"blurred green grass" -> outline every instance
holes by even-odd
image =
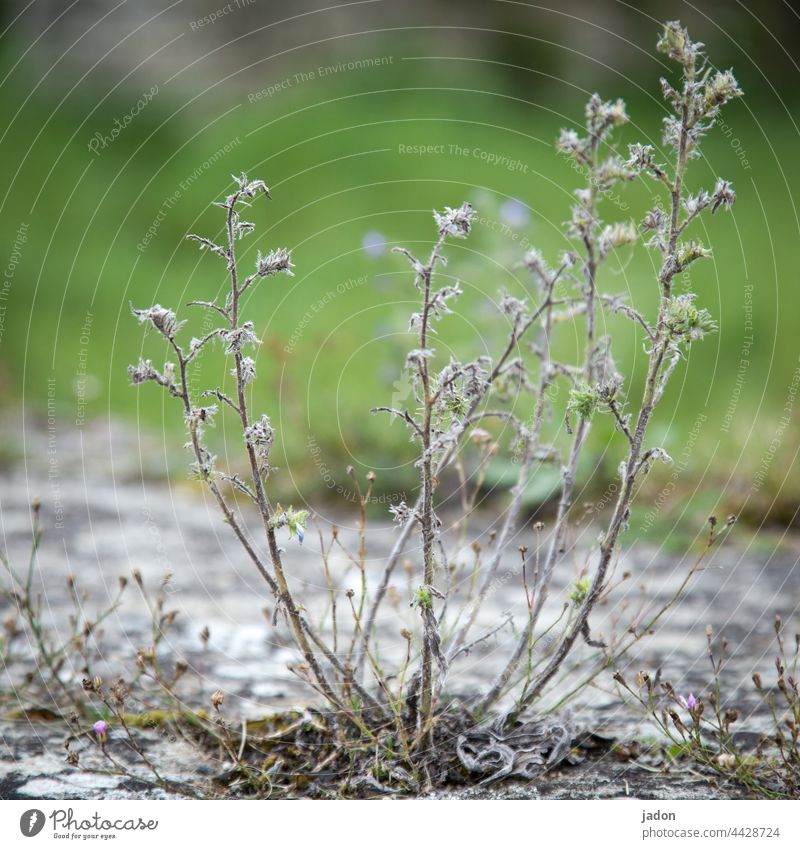
[[[49,379],[54,381],[58,417],[68,426],[80,414],[77,394],[85,395],[87,416],[118,416],[163,439],[164,448],[145,460],[148,471],[178,473],[186,459],[178,449],[182,422],[173,402],[152,386],[129,389],[125,368],[142,355],[162,362],[167,353],[155,338],[143,338],[128,309],[161,302],[189,319],[186,335],[202,330],[204,316],[184,305],[191,299],[214,299],[225,287],[224,266],[183,240],[187,231],[219,236],[221,217],[209,204],[227,191],[231,173],[247,172],[271,185],[274,201],[252,207],[258,231],[239,246],[242,265],[254,263],[257,251],[285,245],[293,249],[296,276],[255,286],[245,308],[262,339],[252,409],[269,413],[279,430],[276,485],[286,494],[349,490],[345,465],[377,470],[382,491],[401,493],[415,484],[407,433],[368,410],[404,391],[399,369],[412,340],[406,328],[415,293],[405,260],[364,243],[402,244],[422,253],[434,235],[430,209],[470,200],[481,215],[473,237],[450,248],[447,274],[460,279],[465,291],[458,314],[442,321],[436,348],[462,356],[496,352],[505,325],[492,303],[500,287],[521,296],[529,282],[515,265],[534,244],[553,259],[567,246],[560,229],[579,178],[553,151],[557,131],[580,120],[585,94],[563,86],[526,96],[498,96],[503,84],[484,68],[466,80],[451,72],[434,86],[412,85],[396,65],[370,73],[369,83],[345,74],[250,104],[246,92],[185,105],[163,92],[97,157],[86,148],[94,131],[107,132],[136,98],[59,100],[39,92],[23,105],[19,118],[0,146],[9,169],[2,223],[7,247],[22,222],[30,228],[12,288],[0,354],[5,404],[45,411]],[[699,482],[733,510],[746,501],[755,522],[769,513],[789,522],[800,488],[794,469],[797,426],[784,430],[764,488],[753,495],[749,487],[775,435],[798,359],[797,219],[791,187],[798,179],[796,127],[779,111],[754,116],[746,100],[725,116],[733,134],[714,129],[691,173],[692,187],[710,187],[718,174],[732,180],[739,198],[732,215],[715,215],[696,236],[713,245],[714,258],[692,272],[701,304],[718,317],[720,332],[694,348],[670,387],[652,437],[678,458],[687,450],[687,434],[697,430],[668,501],[680,511]],[[643,310],[655,304],[653,259],[642,247],[620,258],[601,283],[605,291],[627,291]],[[595,498],[613,477],[619,457],[608,423],[598,422],[584,474],[600,469],[585,497]],[[644,360],[640,339],[627,322],[609,324],[618,360],[633,376],[629,389],[635,399]],[[661,112],[655,100],[639,94],[627,103],[633,120],[622,139],[659,141]],[[748,366],[728,430],[722,428],[736,388],[738,366],[745,336],[745,288],[752,284],[755,328]],[[607,201],[605,217],[640,217],[653,188],[641,182],[624,191],[619,208]],[[230,380],[219,352],[202,357],[192,386],[221,386]],[[222,420],[213,438],[224,459],[239,443]],[[12,116],[23,102],[22,92],[4,90],[3,112]],[[402,152],[400,146],[429,145],[445,151],[420,156]],[[670,479],[671,471],[659,470],[651,485],[654,494]],[[491,164],[476,151],[508,158],[514,168]],[[89,381],[80,386],[76,378],[84,359]],[[492,479],[503,483],[509,470],[497,465]],[[574,337],[566,333],[561,350],[569,357]],[[605,96],[629,95],[623,86]],[[543,497],[540,480],[531,501]]]

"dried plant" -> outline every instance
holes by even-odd
[[[651,145],[631,144],[626,158],[614,148],[614,131],[629,120],[623,102],[589,98],[583,131],[563,130],[557,146],[583,176],[564,234],[571,247],[552,267],[534,250],[523,259],[533,284],[525,300],[503,294],[500,304],[509,332],[496,358],[441,362],[433,338],[462,293],[457,284],[438,285],[448,240],[468,237],[475,214],[468,203],[434,214],[436,237],[427,260],[399,248],[411,265],[420,303],[408,326],[415,339],[404,366],[414,392],[412,408],[376,407],[406,424],[414,447],[420,485],[417,502],[391,507],[399,532],[374,594],[366,578],[365,499],[352,471],[361,506],[360,552],[350,554],[333,528],[329,545],[319,535],[329,602],[330,621],[317,623],[288,579],[276,533],[281,527],[303,540],[308,513],[274,506],[269,496],[270,452],[277,436],[267,415],[251,412],[247,388],[257,377],[249,349],[258,343],[254,324],[241,316],[241,295],[279,273],[291,274],[291,255],[284,249],[259,256],[251,274],[241,277],[235,246],[255,228],[239,214],[256,196],[270,196],[265,183],[242,176],[229,196],[216,205],[224,212],[223,244],[195,234],[188,237],[225,263],[230,283],[224,302],[193,302],[223,319],[220,326],[186,344],[177,341],[183,322],[161,305],[133,311],[137,319],[165,338],[171,358],[159,371],[146,359],[129,369],[133,384],[155,382],[181,403],[196,475],[209,487],[225,518],[275,597],[276,611],[288,624],[302,662],[293,669],[325,699],[346,739],[366,743],[381,761],[380,772],[411,783],[430,779],[443,726],[457,743],[457,759],[469,772],[488,773],[488,780],[531,771],[561,760],[568,748],[570,727],[556,719],[538,720],[530,709],[568,668],[574,692],[611,664],[627,643],[599,640],[590,629],[591,614],[611,590],[615,560],[637,488],[655,461],[671,462],[663,448],[649,443],[648,429],[670,379],[690,346],[715,329],[714,321],[686,289],[689,267],[711,252],[686,232],[701,214],[731,206],[735,195],[729,183],[720,179],[711,191],[689,192],[685,172],[723,104],[742,94],[731,72],[715,72],[679,23],[668,23],[657,45],[677,64],[681,80],[675,86],[662,79],[662,93],[672,113],[664,121],[665,163]],[[530,558],[523,545],[520,563],[528,615],[491,687],[466,705],[447,698],[447,678],[457,660],[480,642],[506,629],[507,619],[475,637],[478,613],[494,588],[501,559],[519,525],[525,488],[544,462],[560,467],[560,496],[543,553]],[[455,565],[436,512],[440,482],[450,466],[461,470],[465,511],[462,534],[475,501],[463,472],[463,453],[477,446],[480,470],[501,447],[497,426],[515,432],[511,451],[519,472],[492,543],[485,551],[477,543],[468,599],[454,601]],[[555,571],[563,560],[578,470],[594,415],[611,415],[621,444],[618,496],[595,553],[598,562],[573,584],[561,614],[552,622],[542,622]],[[411,601],[419,616],[416,632],[403,630],[406,651],[398,668],[389,670],[376,639],[377,625],[392,577],[414,532],[419,535],[421,558],[411,565],[416,586]],[[656,315],[649,316],[620,295],[602,293],[599,276],[614,251],[637,242],[641,233],[658,259]],[[599,335],[603,314],[617,314],[631,321],[647,348],[647,372],[641,397],[634,400],[614,359],[611,338]],[[219,469],[204,439],[204,429],[222,409],[233,414],[239,423],[250,473],[245,477]],[[602,220],[601,207],[620,185],[642,177],[652,178],[663,197],[640,222]],[[186,369],[206,346],[216,341],[230,358],[233,391],[211,387],[193,398]],[[348,590],[349,624],[327,565],[332,547],[341,547],[361,576],[360,591]],[[253,503],[260,518],[269,558],[263,559],[235,505],[239,495]],[[576,362],[556,358],[556,338],[561,327],[582,333],[582,350]],[[582,641],[593,651],[569,667],[565,664]],[[646,632],[635,623],[649,620],[643,611],[627,629],[637,639]],[[554,387],[566,387],[568,399],[560,408],[553,399]],[[515,413],[522,405],[531,410],[524,420]],[[497,748],[502,740],[504,756],[497,768]],[[551,427],[554,411],[564,428]],[[349,639],[340,640],[340,631],[349,625]],[[493,716],[504,699],[511,707]],[[549,649],[536,649],[545,634]],[[680,274],[683,292],[674,292]]]
[[[35,584],[38,553],[42,538],[40,501],[36,498],[32,504],[31,549],[25,571],[20,573],[12,564],[5,553],[0,552],[0,562],[4,568],[5,579],[0,578],[0,598],[8,604],[12,612],[3,623],[3,636],[0,640],[0,657],[4,674],[14,686],[0,688],[0,706],[9,701],[23,714],[33,706],[41,705],[41,693],[47,693],[49,705],[47,711],[83,711],[84,703],[76,695],[71,683],[77,676],[90,674],[91,667],[102,655],[97,641],[101,638],[103,624],[119,607],[128,582],[124,577],[120,579],[115,597],[104,607],[92,615],[87,609],[87,594],[70,574],[66,580],[66,589],[71,606],[66,633],[48,626],[44,621],[42,592]],[[22,667],[29,671],[17,681],[15,670]]]

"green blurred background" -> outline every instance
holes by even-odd
[[[348,495],[347,464],[379,472],[378,491],[390,498],[414,489],[411,449],[404,429],[367,411],[406,394],[399,367],[412,342],[406,327],[415,294],[405,261],[388,251],[396,243],[423,252],[434,235],[430,209],[471,201],[481,216],[471,238],[450,248],[447,274],[460,279],[466,295],[440,328],[439,352],[495,352],[505,325],[495,306],[498,288],[521,296],[529,283],[516,265],[531,245],[553,259],[568,246],[561,232],[579,177],[553,150],[558,130],[579,123],[588,94],[625,98],[632,120],[620,140],[660,143],[659,77],[670,71],[654,49],[659,20],[681,18],[720,68],[733,66],[747,97],[729,108],[689,174],[692,187],[711,187],[718,175],[732,180],[739,199],[731,214],[711,217],[694,234],[713,246],[714,260],[693,266],[693,286],[721,326],[677,371],[653,434],[681,462],[653,473],[641,508],[645,513],[659,498],[659,521],[685,516],[700,525],[711,508],[740,513],[752,523],[794,524],[799,494],[795,377],[800,353],[798,267],[798,16],[786,3],[572,2],[544,5],[504,2],[353,3],[326,8],[321,3],[208,3],[6,3],[0,43],[3,259],[6,270],[0,360],[3,405],[35,422],[50,414],[65,429],[105,419],[139,428],[149,447],[138,466],[145,475],[185,476],[179,409],[153,386],[129,389],[125,367],[142,355],[163,362],[163,345],[143,336],[128,310],[157,302],[177,308],[192,334],[203,330],[204,316],[184,307],[189,299],[214,299],[226,284],[223,264],[184,240],[186,232],[221,235],[220,210],[210,207],[242,170],[269,183],[274,201],[253,206],[256,234],[240,245],[245,266],[271,247],[291,247],[297,274],[254,287],[245,307],[262,339],[253,409],[267,411],[279,430],[276,485],[284,499]],[[654,306],[653,257],[640,248],[616,259],[603,278],[604,291],[627,291],[642,310]],[[606,423],[597,422],[583,475],[585,500],[600,498],[619,461],[620,448]],[[608,325],[635,398],[644,359],[640,339],[627,322]],[[641,217],[654,187],[640,182],[603,209],[608,220]],[[192,377],[195,389],[230,381],[221,355],[204,355]],[[3,432],[3,455],[10,464],[25,450],[22,431],[10,425]],[[223,419],[212,438],[223,458],[240,445]],[[545,475],[531,488],[532,509],[552,494],[552,480]],[[512,466],[498,459],[489,482],[504,487]],[[744,346],[750,365],[739,367]]]

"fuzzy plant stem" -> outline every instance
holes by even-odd
[[[307,637],[303,622],[287,582],[272,521],[272,509],[264,488],[261,471],[252,441],[245,439],[257,504],[261,514],[278,591],[278,601],[284,606],[299,648],[325,696],[334,704],[338,704],[339,700],[323,671]],[[235,207],[241,195],[237,192],[232,195],[228,204],[226,221],[228,269],[231,283],[230,325],[232,330],[239,329],[239,300],[241,295],[235,253]],[[241,351],[234,350],[239,416],[244,434],[250,428]]]
[[[645,436],[658,396],[659,378],[672,339],[666,324],[666,313],[676,266],[676,255],[682,194],[683,177],[686,165],[689,124],[688,107],[684,104],[681,115],[681,133],[674,179],[671,192],[671,211],[669,239],[659,279],[661,295],[655,341],[650,352],[647,376],[640,409],[625,465],[623,484],[607,529],[600,547],[598,566],[588,592],[571,626],[555,650],[544,668],[533,681],[518,706],[518,710],[522,710],[534,701],[557,672],[578,638],[587,630],[589,617],[604,588],[606,575],[616,550],[619,535],[627,521],[637,478],[640,471]],[[521,638],[509,663],[481,704],[484,710],[491,706],[501,695],[522,654],[520,648]],[[498,687],[501,678],[506,678],[502,686]],[[527,633],[523,649],[527,646]]]
[[[547,597],[551,577],[556,564],[563,553],[563,545],[578,465],[589,429],[588,419],[581,418],[576,424],[568,459],[561,472],[562,486],[555,520],[543,566],[536,579],[534,590],[534,602],[530,617],[517,642],[511,657],[480,703],[480,709],[486,711],[500,698],[529,648],[531,638]],[[583,379],[586,384],[591,384],[596,377],[594,364],[595,344],[596,282],[598,266],[596,233],[598,191],[596,170],[598,149],[600,140],[597,134],[592,134],[587,162],[589,199],[587,205],[590,221],[582,236],[585,252],[585,260],[583,264],[584,289],[586,312],[586,345],[583,369]],[[550,364],[549,356],[542,363],[542,371],[548,371]]]
[[[364,630],[364,643],[368,645],[372,637],[378,612],[386,595],[390,581],[399,560],[417,523],[414,517],[422,508],[422,494],[420,494],[412,513],[412,518],[401,527],[389,554],[379,583],[369,609]],[[552,306],[552,301],[546,300],[522,326],[511,333],[504,349],[493,368],[488,380],[485,392],[471,401],[464,418],[468,422],[473,416],[500,375],[510,356],[517,348],[525,334],[541,317],[544,312]],[[466,428],[461,433],[456,444],[450,445],[436,465],[433,476],[438,478],[449,465],[458,453]],[[364,652],[360,651],[354,667],[357,673],[361,670],[364,659]],[[565,268],[561,267],[556,274],[553,286]]]
[[[549,276],[546,282],[547,288],[543,302],[531,318],[535,321],[542,318],[542,362],[531,430],[525,437],[526,443],[516,483],[511,492],[511,498],[491,561],[488,565],[476,598],[465,621],[452,639],[448,651],[448,657],[453,660],[460,652],[494,581],[509,535],[516,526],[533,464],[535,450],[539,445],[545,409],[546,392],[550,381],[550,336],[552,327],[553,296],[555,287],[566,266],[562,265],[555,273]],[[523,329],[531,325],[527,321]]]
[[[568,460],[561,472],[562,486],[555,520],[542,570],[538,576],[534,589],[534,606],[530,617],[517,642],[510,659],[495,680],[492,686],[480,703],[480,709],[486,711],[500,698],[530,645],[530,639],[547,595],[547,591],[553,570],[563,551],[563,541],[571,503],[578,462],[584,445],[589,426],[586,420],[580,419],[576,425]],[[549,360],[545,360],[542,367],[546,369],[549,365]],[[587,370],[591,369],[591,360],[587,359]]]
[[[419,364],[419,374],[422,386],[423,400],[422,442],[423,452],[421,474],[422,491],[421,496],[420,524],[423,550],[423,583],[425,587],[432,587],[435,579],[435,561],[434,556],[435,536],[433,502],[434,476],[432,445],[433,396],[427,358],[421,356]],[[427,629],[424,630],[421,675],[420,715],[422,734],[422,747],[427,750],[433,742],[430,733],[433,706],[433,651]],[[419,335],[420,349],[427,350],[429,325],[431,312],[431,284],[434,268],[440,257],[446,234],[443,230],[432,251],[427,265],[423,267],[420,273],[423,295],[423,310],[421,318]]]

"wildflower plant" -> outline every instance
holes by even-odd
[[[614,134],[629,121],[624,101],[589,97],[581,130],[563,130],[556,146],[582,176],[563,233],[571,248],[551,264],[535,249],[521,260],[531,282],[527,298],[501,294],[500,308],[508,333],[495,356],[442,360],[435,345],[462,293],[459,284],[439,281],[449,244],[469,237],[476,213],[468,202],[434,213],[435,238],[427,257],[397,248],[409,263],[419,302],[407,325],[413,340],[403,365],[410,392],[406,406],[376,407],[373,412],[397,418],[409,431],[419,478],[419,497],[390,507],[398,532],[374,589],[366,579],[365,506],[375,478],[371,475],[365,497],[351,469],[362,510],[359,554],[346,553],[362,574],[361,589],[346,592],[351,615],[348,639],[342,640],[341,602],[330,578],[327,559],[335,544],[345,550],[334,528],[330,546],[320,543],[333,620],[323,627],[312,619],[288,576],[277,535],[283,529],[303,542],[309,517],[305,510],[284,509],[270,500],[271,451],[278,436],[267,414],[250,410],[248,387],[257,377],[252,351],[258,342],[254,324],[242,315],[242,294],[276,275],[292,273],[292,255],[284,248],[258,255],[254,268],[245,276],[235,255],[238,242],[252,234],[255,226],[239,217],[251,201],[271,195],[263,181],[237,178],[233,192],[218,204],[225,224],[222,245],[197,234],[187,237],[225,264],[230,284],[224,300],[192,302],[222,319],[218,327],[186,343],[178,340],[185,323],[161,305],[134,310],[135,318],[165,339],[171,356],[160,370],[146,359],[129,368],[132,384],[156,383],[176,398],[182,408],[194,474],[209,488],[225,519],[273,594],[278,612],[286,619],[302,663],[294,668],[326,702],[341,726],[367,742],[382,764],[366,766],[371,786],[386,786],[389,776],[408,785],[427,778],[437,746],[456,739],[458,761],[470,772],[492,771],[489,778],[528,774],[563,757],[570,747],[568,729],[556,720],[536,719],[531,711],[578,645],[584,642],[595,652],[577,691],[610,665],[623,646],[593,637],[589,619],[610,590],[612,569],[639,485],[654,461],[670,462],[662,447],[650,442],[649,427],[669,381],[690,347],[716,328],[693,292],[674,293],[675,279],[711,252],[688,233],[699,216],[732,206],[736,196],[727,180],[693,194],[686,185],[687,169],[723,105],[742,94],[731,71],[716,72],[679,22],[665,25],[657,48],[677,64],[677,82],[660,81],[670,113],[664,120],[664,155],[648,144],[630,144],[627,157],[617,150]],[[544,463],[561,470],[558,502],[541,557],[520,548],[528,618],[509,643],[494,682],[463,707],[472,725],[454,723],[446,685],[458,662],[476,644],[509,628],[506,619],[486,633],[474,634],[480,610],[494,587],[502,556],[519,525],[526,487]],[[499,449],[492,429],[498,422],[512,429],[516,479],[488,550],[474,543],[475,569],[467,599],[454,600],[454,556],[437,511],[439,486],[447,470],[456,468],[464,491],[463,452],[478,449],[481,471]],[[564,613],[554,622],[543,621],[554,574],[562,562],[578,471],[593,421],[598,414],[612,417],[619,446],[619,493],[594,555],[596,562],[571,584]],[[416,631],[402,630],[406,651],[399,669],[388,669],[377,641],[377,626],[393,575],[413,536],[418,535],[420,556],[412,565],[415,589],[409,601],[418,618]],[[658,309],[650,316],[620,295],[603,294],[598,280],[610,257],[642,239],[657,260]],[[614,359],[612,340],[600,332],[609,313],[630,319],[647,350],[647,371],[641,396],[634,397]],[[223,412],[238,420],[249,472],[243,476],[220,469],[204,438],[206,428]],[[603,219],[604,202],[625,184],[643,178],[653,180],[662,199],[640,221]],[[235,389],[209,388],[192,397],[186,369],[207,345],[220,343],[229,359]],[[236,509],[233,493],[251,501],[260,518],[268,555],[265,560]],[[559,361],[554,353],[559,329],[582,332],[581,351],[574,362]],[[566,388],[565,430],[556,439],[545,424],[552,418],[554,387]],[[515,741],[499,768],[489,749],[513,733]],[[488,735],[484,727],[503,700],[509,704]],[[475,505],[474,495],[461,495],[466,518]],[[546,632],[551,649],[535,653],[534,645]],[[522,419],[514,412],[525,404],[530,413]]]
[[[660,669],[654,676],[641,670],[630,684],[619,671],[614,675],[621,697],[643,712],[659,731],[664,742],[665,760],[692,763],[721,783],[730,782],[746,787],[754,796],[765,798],[796,798],[800,792],[800,690],[798,686],[798,659],[800,655],[800,634],[793,634],[792,644],[787,645],[787,636],[781,617],[776,615],[774,625],[777,654],[774,660],[774,683],[766,682],[757,670],[751,676],[757,700],[753,714],[760,713],[763,719],[761,734],[736,733],[745,718],[742,689],[734,686],[727,693],[725,669],[729,656],[729,644],[726,638],[716,641],[711,625],[706,628],[707,656],[712,669],[706,695],[680,694],[669,680],[662,681]]]

